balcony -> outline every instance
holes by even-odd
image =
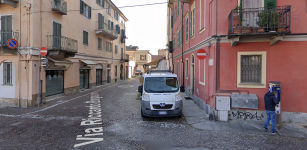
[[[52,0],[52,10],[63,15],[67,15],[67,2],[66,2],[63,0]]]
[[[17,6],[17,2],[18,4],[19,0],[0,0],[0,4],[3,4],[1,3],[9,5],[16,8]]]
[[[12,54],[16,55],[17,53],[17,51],[15,50],[10,49],[7,45],[7,41],[10,39],[15,39],[17,42],[18,40],[19,33],[17,32],[2,30],[0,30],[0,55],[3,54]]]
[[[114,40],[118,38],[118,32],[115,30],[110,28],[112,27],[107,24],[106,23],[97,21],[96,24],[96,31],[95,29],[96,34],[102,34],[106,37],[110,38],[110,39]]]
[[[78,41],[73,39],[62,36],[48,35],[47,36],[47,47],[46,47],[48,50],[49,56],[53,55],[57,55],[64,54],[64,57],[73,57],[78,50]]]
[[[179,0],[180,2],[185,3],[189,3],[190,5],[191,1],[192,0]]]
[[[124,59],[123,55],[122,53],[120,62],[128,62],[129,60],[129,56],[130,55],[126,54]]]
[[[233,9],[229,15],[228,19],[229,23],[228,38],[232,39],[236,38],[233,44],[235,45],[238,41],[239,38],[251,38],[266,37],[271,38],[278,41],[282,38],[279,37],[291,33],[290,27],[291,23],[291,6],[279,6],[275,8],[245,8]],[[271,41],[273,45],[277,42]],[[274,37],[278,37],[278,39],[272,38]]]

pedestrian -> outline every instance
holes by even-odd
[[[276,98],[277,92],[273,93],[273,91],[269,92],[267,92],[264,96],[265,108],[267,116],[267,118],[264,125],[264,130],[268,131],[268,128],[267,128],[270,121],[271,119],[271,126],[272,124],[271,130],[272,134],[276,134],[277,133],[275,129],[276,119],[276,115],[275,108],[276,104],[280,103],[279,102]]]

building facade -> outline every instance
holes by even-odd
[[[114,4],[111,0],[99,0],[95,1],[89,0],[31,0],[27,1],[5,0],[0,2],[1,29],[0,42],[0,106],[24,107],[33,106],[44,101],[46,97],[58,94],[70,95],[86,89],[127,78],[128,74],[128,65],[129,57],[125,53],[126,49],[125,42],[126,37],[125,32],[126,29],[125,24],[128,20],[124,15]],[[42,68],[39,62],[39,55],[41,47],[46,47],[49,52],[44,60],[45,64]],[[8,48],[7,39],[15,39],[18,43],[18,47],[14,49]],[[41,93],[42,99],[38,100],[38,93]],[[42,70],[39,74],[39,68]]]
[[[285,0],[227,0],[223,1],[213,0],[179,0],[181,1],[170,0],[168,6],[168,34],[169,51],[173,53],[173,62],[174,72],[178,75],[180,84],[184,85],[187,93],[199,105],[211,116],[216,119],[226,118],[265,121],[264,93],[268,92],[269,83],[272,81],[280,81],[282,86],[281,101],[281,117],[283,122],[307,122],[307,115],[306,102],[303,94],[306,90],[307,81],[303,75],[307,73],[304,67],[307,63],[304,59],[306,53],[305,46],[307,39],[307,29],[299,25],[305,24],[307,15],[305,7],[299,7],[307,5],[305,1],[297,1],[293,2]],[[232,100],[226,105],[231,105],[230,110],[225,111],[220,109],[220,97]],[[201,49],[206,51],[206,59],[199,59],[196,52]],[[233,94],[238,94],[241,98],[236,102]],[[257,96],[253,100],[249,99],[248,96]]]

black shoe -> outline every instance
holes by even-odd
[[[273,131],[275,132],[270,132],[275,135],[278,134],[277,131]]]
[[[264,127],[263,126],[263,130],[268,131],[268,128]]]

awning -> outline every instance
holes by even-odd
[[[68,70],[71,65],[73,65],[73,62],[69,61],[71,60],[63,59],[48,58],[50,57],[47,58],[52,62],[50,63],[48,63],[48,65],[45,70]]]
[[[94,62],[89,60],[79,60],[85,64],[86,65],[84,65],[79,69],[92,69],[98,64]]]

